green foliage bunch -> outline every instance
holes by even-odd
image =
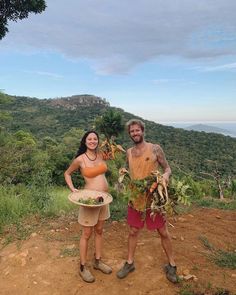
[[[187,181],[182,180],[178,180],[172,177],[169,188],[169,192],[170,198],[177,201],[177,203],[180,203],[186,205],[190,205],[190,198],[189,193],[190,185],[185,182]]]
[[[45,0],[15,0],[11,1],[5,0],[1,0],[0,5],[0,39],[1,39],[5,36],[8,31],[8,21],[15,21],[23,19],[28,17],[29,13],[41,13],[45,10],[46,6]]]
[[[33,204],[36,209],[37,210],[46,211],[46,210],[50,204],[51,198],[50,190],[51,186],[51,178],[50,171],[46,170],[42,170],[37,172],[37,173],[33,175],[31,183],[28,186],[31,192],[31,197],[33,201]]]
[[[203,182],[198,181],[193,178],[193,177],[189,175],[185,175],[181,178],[184,183],[185,183],[189,186],[188,191],[189,194],[192,200],[197,199],[201,199],[205,194]]]
[[[112,220],[120,220],[125,219],[127,212],[127,208],[128,200],[124,197],[126,197],[126,194],[122,191],[115,185],[109,188],[109,193],[112,195],[113,199],[112,203],[110,204],[111,216]]]
[[[48,136],[37,140],[32,134],[32,133],[21,130],[14,133],[10,133],[5,130],[0,130],[0,151],[1,155],[0,172],[0,184],[16,184],[20,183],[29,184],[32,182],[36,174],[42,173],[42,171],[49,171],[51,176],[52,183],[59,185],[65,185],[64,176],[64,172],[74,157],[78,149],[79,143],[84,132],[82,129],[71,128],[62,138],[60,142]],[[77,185],[82,184],[82,177],[78,174],[74,175]]]
[[[9,111],[1,110],[0,112],[0,121],[1,127],[0,125],[0,130],[4,130],[5,129],[2,124],[3,123],[7,121],[8,121],[8,122],[12,120],[12,117]],[[9,97],[2,92],[0,90],[0,105],[2,110],[2,107],[7,104],[11,103],[11,101]]]
[[[111,109],[109,109],[101,116],[96,118],[95,123],[96,129],[100,132],[105,135],[105,136],[109,141],[112,137],[116,137],[124,130],[124,126],[122,122],[122,117],[120,112],[115,111]]]
[[[236,198],[236,179],[233,179],[231,185],[230,190],[231,188],[231,194],[233,198]]]
[[[0,183],[11,183],[15,184],[23,182],[29,177],[28,175],[33,168],[37,169],[37,165],[33,162],[32,158],[36,151],[36,142],[33,136],[29,133],[23,131],[19,131],[14,134],[10,134],[5,131],[0,131],[0,142],[1,164],[0,168],[1,170]]]
[[[176,209],[178,205],[190,206],[191,202],[190,201],[190,194],[189,196],[190,186],[183,180],[172,178],[169,185],[167,189],[168,191],[168,202],[164,206],[162,212],[166,212],[171,215],[178,213]],[[141,195],[145,195],[146,193],[150,194],[150,189],[152,185],[156,180],[156,176],[149,176],[143,179],[137,180],[132,180],[129,175],[129,173],[126,173],[123,178],[120,178],[121,185],[124,185],[120,188],[123,192],[125,199],[129,201],[135,201],[135,199]]]
[[[57,185],[64,185],[65,183],[64,176],[64,172],[67,168],[74,157],[79,146],[80,141],[84,133],[84,130],[77,128],[73,127],[64,134],[59,142],[55,139],[49,136],[43,137],[39,144],[40,148],[43,152],[47,154],[48,158],[47,165],[47,169],[51,172],[52,182]],[[82,182],[82,178],[79,173],[75,175],[72,175],[73,179],[74,179],[77,186]]]
[[[109,186],[113,187],[116,185],[118,177],[119,177],[119,169],[124,165],[125,159],[125,154],[123,153],[117,153],[115,158],[112,160],[108,160],[107,162],[108,168],[108,172],[107,170],[106,175],[109,185]]]

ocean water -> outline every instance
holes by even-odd
[[[222,134],[231,136],[232,137],[236,137],[236,121],[224,122],[225,121],[210,122],[212,121],[204,122],[198,122],[194,121],[196,122],[165,122],[161,123],[161,124],[178,128],[185,128],[189,127],[193,125],[201,124],[214,127],[220,128],[225,130],[228,132],[222,132]]]

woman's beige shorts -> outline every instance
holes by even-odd
[[[80,206],[79,211],[78,221],[81,225],[86,226],[95,226],[98,222],[100,220],[105,220],[109,218],[110,216],[110,210],[109,205],[103,205],[105,206],[97,207],[88,207]]]

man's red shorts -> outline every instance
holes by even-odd
[[[140,229],[144,227],[145,221],[146,223],[147,229],[152,230],[158,229],[162,228],[165,224],[166,221],[164,217],[161,215],[157,213],[155,216],[154,221],[150,215],[151,211],[150,209],[147,209],[145,219],[143,219],[143,213],[139,211],[136,210],[130,206],[128,206],[127,219],[127,223],[131,226]]]

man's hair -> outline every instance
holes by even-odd
[[[135,125],[141,126],[140,127],[143,132],[145,128],[145,123],[138,119],[132,119],[130,120],[126,123],[126,127],[129,134],[130,126]]]

